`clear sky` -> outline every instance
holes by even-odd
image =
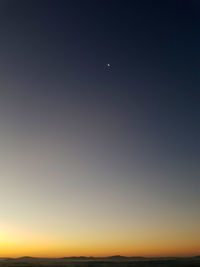
[[[200,169],[200,51],[200,6],[198,1],[171,0],[167,1],[116,1],[102,1],[0,0],[0,256],[77,256],[84,255],[103,256],[117,254],[135,256],[195,255],[200,253],[200,181],[199,177]]]

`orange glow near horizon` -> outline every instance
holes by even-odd
[[[146,247],[141,248],[123,249],[113,250],[109,249],[104,251],[103,248],[100,252],[90,248],[80,249],[70,249],[60,248],[52,246],[47,245],[46,247],[34,245],[28,247],[25,245],[19,248],[13,248],[13,242],[11,247],[7,246],[6,247],[4,243],[0,245],[1,253],[0,257],[20,257],[24,256],[41,257],[46,257],[53,258],[60,257],[83,256],[90,257],[88,256],[101,257],[105,257],[114,255],[131,256],[158,257],[178,256],[182,257],[186,257],[195,256],[199,254],[199,247],[189,248],[188,247],[179,249],[175,247],[165,248],[161,249],[157,248],[149,248],[151,247],[145,248]]]
[[[92,238],[85,239],[77,238],[66,240],[59,240],[43,237],[28,233],[27,231],[22,232],[12,228],[4,229],[5,230],[0,232],[0,249],[1,253],[0,257],[19,257],[23,256],[44,257],[59,257],[82,256],[91,256],[104,257],[113,255],[134,256],[158,257],[167,256],[178,256],[182,257],[189,256],[196,256],[199,252],[199,242],[190,239],[186,240],[172,240],[168,239],[162,240],[158,240],[148,237],[141,236],[139,239],[137,235],[135,239],[124,239],[120,240],[113,236],[112,239],[98,240]]]

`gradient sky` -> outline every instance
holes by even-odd
[[[133,256],[195,255],[200,253],[200,178],[200,51],[200,4],[195,0],[143,1],[102,1],[0,0],[0,256],[77,256],[84,255],[103,256],[117,254]],[[109,70],[105,67],[108,63],[112,65]]]

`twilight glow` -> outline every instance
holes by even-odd
[[[130,256],[191,256],[200,253],[200,196],[199,161],[200,149],[199,63],[199,46],[200,8],[195,1],[183,1],[181,8],[172,1],[155,1],[155,6],[146,1],[53,1],[23,0],[15,1],[7,0],[0,4],[0,191],[0,257],[15,257],[27,255],[44,257],[125,255]]]

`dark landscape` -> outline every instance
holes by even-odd
[[[196,266],[200,266],[200,256],[184,258],[174,257],[147,258],[145,257],[132,257],[114,256],[109,257],[74,257],[52,258],[39,258],[31,257],[9,258],[0,258],[0,266],[17,267],[17,266],[21,267],[42,266],[48,267],[47,266],[53,267],[52,266],[58,267],[60,266],[75,267],[108,267],[106,266],[113,267],[124,267],[139,266],[143,267],[150,266],[176,267],[181,266],[185,267]]]

